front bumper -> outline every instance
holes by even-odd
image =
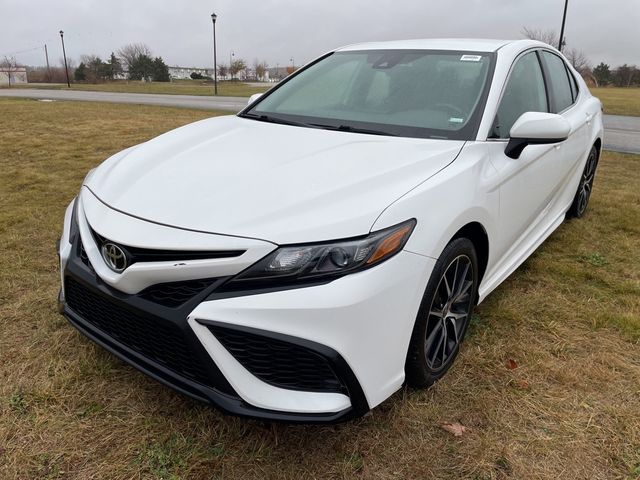
[[[310,423],[333,423],[359,416],[384,400],[402,385],[407,347],[425,284],[433,266],[433,260],[404,251],[379,266],[320,285],[281,291],[220,293],[219,287],[227,278],[216,278],[180,305],[159,303],[143,291],[135,294],[124,293],[103,281],[81,250],[81,238],[79,234],[72,242],[63,237],[60,250],[64,293],[61,297],[62,312],[79,331],[120,358],[157,380],[195,399],[209,403],[230,414],[269,420]]]

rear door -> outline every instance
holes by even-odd
[[[562,145],[560,152],[558,169],[559,181],[559,190],[555,199],[554,212],[559,214],[568,207],[573,198],[580,173],[588,150],[586,146],[588,139],[587,124],[592,120],[585,109],[581,107],[577,83],[566,63],[560,56],[550,51],[542,50],[540,55],[546,82],[550,91],[549,99],[551,112],[560,114],[571,124],[571,132],[569,137]]]

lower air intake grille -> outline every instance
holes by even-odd
[[[212,325],[207,326],[221,344],[225,347],[244,368],[263,381],[279,388],[307,391],[347,393],[346,389],[337,377],[327,359],[315,352],[304,347],[287,342],[259,335]]]
[[[180,329],[169,322],[136,314],[106,299],[68,276],[65,282],[65,295],[68,306],[85,321],[91,324],[105,334],[131,349],[179,374],[204,385],[209,385],[211,382],[204,368],[199,360],[190,350]]]
[[[140,297],[159,304],[169,307],[176,307],[181,305],[197,295],[213,284],[216,279],[203,279],[199,280],[185,281],[178,282],[159,284],[151,286],[139,293]]]

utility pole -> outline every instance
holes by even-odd
[[[568,0],[565,0],[564,10],[561,29],[560,34],[558,49],[560,51],[562,51],[562,49],[564,41],[564,34],[565,26],[567,11],[568,4]]]
[[[45,43],[44,47],[46,60],[47,70],[47,77],[48,81],[51,81],[51,77],[49,60],[47,46]]]
[[[70,83],[68,69],[66,54],[64,40],[63,36],[64,32],[60,29],[60,35],[62,44],[64,61],[65,65],[65,71],[68,88],[70,88]]]
[[[212,12],[211,17],[213,25],[213,43],[214,75],[214,95],[218,96],[217,73],[217,63],[216,40],[216,23],[217,15]]]

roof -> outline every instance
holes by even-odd
[[[505,45],[512,43],[519,42],[518,40],[478,39],[451,38],[449,39],[418,39],[363,43],[350,45],[337,49],[339,51],[370,50],[400,49],[450,50],[467,51],[493,52]]]

